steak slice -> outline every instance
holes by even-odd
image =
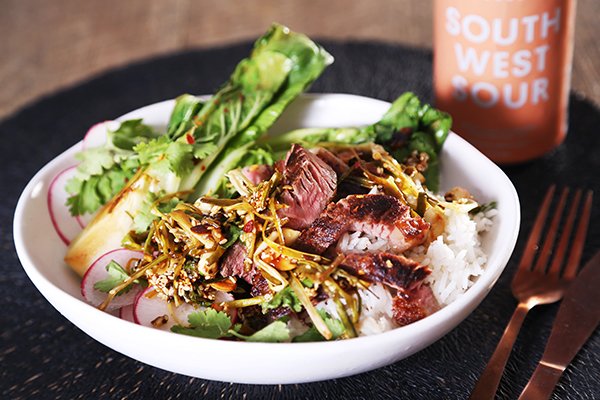
[[[224,254],[221,259],[220,273],[224,277],[232,276],[241,278],[251,285],[251,295],[255,296],[267,294],[271,291],[266,280],[258,269],[254,264],[248,269],[245,267],[244,261],[247,255],[247,251],[245,245],[238,241],[231,246]]]
[[[344,174],[349,171],[349,166],[342,160],[333,153],[326,149],[321,147],[317,147],[312,150],[314,154],[315,154],[335,171],[338,177]]]
[[[299,250],[316,254],[322,254],[331,246],[337,243],[343,234],[349,231],[360,231],[387,240],[390,248],[397,252],[401,252],[422,243],[427,238],[429,224],[417,215],[413,217],[409,206],[403,203],[395,197],[383,194],[368,194],[366,195],[351,195],[335,203],[330,204],[324,212],[308,228],[303,231],[294,245]]]
[[[326,163],[314,154],[307,151],[301,146],[294,144],[288,153],[282,167],[284,189],[279,200],[286,206],[278,211],[279,217],[286,217],[288,221],[286,226],[297,230],[306,228],[315,220],[334,196],[337,182],[336,172]]]
[[[253,165],[242,168],[242,174],[255,186],[259,184],[260,182],[265,181],[270,179],[273,173],[273,168],[268,165],[261,164],[259,165]]]
[[[433,293],[429,285],[423,284],[409,291],[399,291],[396,297],[394,297],[392,305],[392,314],[396,323],[401,326],[407,325],[423,318],[438,310],[440,306]]]
[[[340,267],[354,275],[369,282],[382,283],[393,288],[400,290],[410,290],[418,286],[431,272],[428,267],[422,265],[415,261],[399,255],[382,252],[380,253],[351,253],[347,255],[341,263]]]

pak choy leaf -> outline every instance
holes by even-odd
[[[186,133],[195,126],[194,119],[197,115],[204,104],[202,100],[195,96],[189,94],[185,94],[178,97],[176,100],[174,108],[171,114],[167,129],[167,133],[172,140],[177,139]]]
[[[277,91],[273,93],[272,99],[268,106],[260,112],[256,116],[246,128],[234,136],[228,146],[224,148],[196,186],[195,195],[210,193],[215,193],[222,184],[222,178],[226,172],[242,166],[243,153],[236,150],[254,142],[262,136],[279,117],[288,105],[314,81],[333,60],[332,56],[306,36],[292,31],[282,25],[274,24],[269,31],[255,42],[252,57],[258,57],[262,54],[277,54],[287,60],[286,64],[288,68],[285,77]]]
[[[309,128],[296,130],[273,137],[265,137],[259,140],[259,145],[268,145],[273,150],[275,158],[279,157],[287,151],[294,142],[307,147],[315,147],[318,143],[327,142],[349,144],[358,144],[373,141],[382,145],[399,161],[403,162],[414,150],[427,153],[429,159],[428,168],[424,173],[428,188],[436,192],[439,187],[439,154],[450,130],[452,121],[449,115],[426,104],[422,104],[418,97],[412,93],[406,92],[394,101],[388,110],[377,123],[364,127],[334,128]]]
[[[106,204],[105,208],[111,212],[102,213],[72,242],[65,258],[66,262],[81,273],[99,255],[117,246],[132,228],[133,219],[146,200],[147,191],[173,193],[195,189],[190,197],[205,193],[213,183],[217,185],[224,172],[212,167],[215,159],[245,143],[250,143],[265,131],[279,115],[283,109],[300,91],[311,83],[331,61],[331,57],[306,37],[276,24],[265,36],[258,39],[250,56],[240,62],[229,79],[216,94],[200,106],[197,115],[193,103],[189,98],[180,101],[180,109],[172,115],[170,129],[177,146],[173,154],[148,151],[148,160],[152,160],[150,165],[143,165],[127,185]],[[209,174],[208,184],[199,184],[200,179]],[[192,145],[190,172],[190,153],[186,145]],[[311,68],[310,73],[303,73],[302,68]],[[283,41],[277,45],[271,41]],[[186,132],[177,138],[178,132]]]

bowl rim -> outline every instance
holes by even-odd
[[[406,326],[393,329],[382,333],[337,341],[325,342],[287,343],[236,342],[177,335],[178,341],[183,347],[190,346],[209,345],[216,350],[235,353],[242,350],[258,354],[267,350],[292,349],[297,352],[322,351],[341,352],[350,346],[367,351],[377,343],[378,347],[385,343],[390,345],[441,327],[450,321],[452,326],[439,334],[435,340],[423,347],[430,345],[456,326],[475,309],[491,289],[505,268],[512,254],[518,236],[520,223],[520,206],[516,189],[503,171],[467,142],[452,131],[447,140],[465,148],[479,161],[490,163],[510,190],[508,197],[512,199],[512,204],[506,205],[514,211],[512,217],[512,232],[505,236],[499,238],[509,250],[502,252],[493,266],[486,265],[485,271],[467,291],[451,303],[429,316]],[[57,310],[73,323],[100,342],[105,342],[73,320],[73,315],[85,313],[100,326],[104,324],[115,325],[124,329],[131,329],[134,335],[144,334],[159,342],[170,341],[175,333],[134,324],[97,309],[72,295],[50,281],[37,267],[26,244],[22,223],[27,203],[36,186],[43,182],[47,175],[55,169],[62,159],[77,151],[81,142],[77,142],[40,169],[29,182],[20,196],[15,211],[13,223],[13,236],[18,257],[27,275],[42,294]],[[389,107],[389,102],[362,96],[340,93],[324,93],[322,94],[304,94],[302,98],[312,101],[320,99],[333,100],[340,98],[357,101],[377,102]],[[150,107],[164,107],[174,102],[174,98],[145,106],[127,113],[116,120],[128,119],[131,114],[146,112]],[[110,346],[114,349],[127,355],[132,356],[126,351]],[[416,347],[412,353],[422,349]],[[65,264],[56,267],[65,267]],[[151,362],[143,361],[155,365]]]

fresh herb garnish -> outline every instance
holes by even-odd
[[[479,213],[484,213],[492,209],[498,208],[497,207],[497,202],[495,201],[490,201],[492,202],[482,204],[476,207],[469,211],[469,214],[473,216]]]
[[[280,342],[289,341],[290,337],[290,333],[286,323],[280,320],[278,320],[271,323],[265,327],[251,335],[247,336],[239,333],[231,329],[230,332],[232,335],[249,342]]]
[[[111,290],[119,285],[129,278],[129,274],[125,271],[122,266],[113,260],[112,260],[107,264],[106,269],[108,273],[108,277],[95,283],[94,288],[99,291],[107,293]],[[132,287],[132,285],[129,285],[123,289],[116,295],[120,295],[128,292]]]
[[[192,336],[215,339],[228,336],[232,325],[230,317],[225,313],[208,307],[207,309],[193,312],[188,316],[189,327],[185,327],[178,325],[171,326],[171,331]]]
[[[229,232],[228,239],[226,243],[221,246],[226,249],[232,246],[239,238],[243,230],[236,225],[232,223],[229,227]]]
[[[335,340],[345,333],[345,329],[342,321],[331,316],[330,314],[323,310],[317,310],[325,323],[333,335],[331,340]],[[326,340],[319,332],[315,326],[312,326],[304,333],[294,338],[292,342],[305,342],[324,341]]]
[[[263,302],[261,305],[263,314],[265,313],[270,309],[274,309],[280,307],[287,307],[296,312],[300,312],[302,309],[302,304],[289,285],[282,290],[275,294],[272,299],[268,302]]]

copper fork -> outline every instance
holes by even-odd
[[[566,266],[561,268],[563,264],[582,195],[581,189],[576,192],[563,227],[561,236],[554,252],[553,248],[570,188],[563,189],[535,264],[534,259],[547,215],[556,189],[554,184],[548,189],[533,226],[518,268],[511,285],[513,295],[519,302],[506,328],[500,341],[470,396],[472,400],[493,399],[496,392],[508,359],[523,322],[528,312],[537,305],[550,304],[561,300],[568,285],[576,275],[583,249],[591,212],[592,192],[588,190],[586,194],[579,222],[570,248]],[[553,256],[551,265],[546,267],[551,256]]]

